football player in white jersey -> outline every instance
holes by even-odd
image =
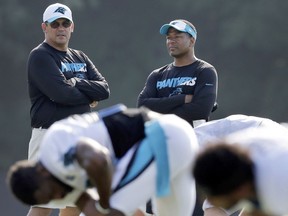
[[[207,122],[201,125],[194,128],[194,129],[200,148],[204,147],[209,142],[218,140],[228,135],[250,128],[259,128],[266,127],[281,130],[285,129],[280,124],[270,119],[261,117],[242,115],[244,114],[235,114],[223,118]],[[236,215],[240,212],[241,208],[237,209],[233,209],[229,210],[217,207],[214,206],[205,199],[205,194],[199,193],[203,200],[203,206],[204,216],[223,216]]]
[[[110,215],[116,216],[131,215],[142,205],[152,198],[154,209],[157,216],[191,216],[193,211],[196,197],[195,182],[191,175],[192,162],[199,148],[193,128],[184,120],[172,114],[161,115],[144,108],[134,109],[128,109],[122,105],[117,105],[98,112],[72,116],[54,123],[48,130],[40,147],[40,158],[38,162],[22,161],[15,163],[10,169],[8,175],[8,183],[14,195],[23,202],[29,205],[49,203],[54,206],[69,206],[74,203],[86,216],[95,216]],[[92,196],[87,189],[91,187],[97,188],[97,196]]]
[[[200,147],[200,148],[204,147],[210,142],[214,141],[214,142],[234,133],[251,128],[269,128],[279,130],[286,130],[282,125],[270,119],[261,117],[242,115],[244,114],[234,114],[221,119],[213,120],[203,124],[195,128],[194,128]],[[204,216],[221,216],[238,215],[237,213],[240,213],[241,207],[238,208],[238,212],[236,208],[234,208],[229,210],[213,206],[210,202],[204,199],[203,206]],[[239,215],[243,215],[244,216],[243,210]],[[206,196],[202,194],[203,200]]]
[[[193,174],[199,187],[204,191],[207,196],[208,201],[215,206],[230,210],[235,209],[243,208],[247,215],[283,215],[288,214],[288,139],[288,130],[278,126],[276,127],[270,127],[252,128],[245,130],[217,139],[202,147],[194,162]]]

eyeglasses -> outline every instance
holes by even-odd
[[[70,20],[66,20],[61,23],[56,21],[50,22],[52,23],[46,22],[46,25],[50,25],[51,27],[51,28],[55,29],[59,28],[60,25],[64,27],[65,28],[67,28],[71,26],[72,22]]]

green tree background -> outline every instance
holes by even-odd
[[[111,96],[108,100],[102,102],[95,110],[117,103],[123,103],[130,107],[135,107],[138,94],[143,87],[148,75],[152,70],[172,61],[167,53],[165,45],[165,38],[158,33],[161,25],[177,18],[187,19],[195,25],[198,31],[198,37],[196,45],[196,56],[211,63],[216,67],[219,77],[219,92],[218,97],[219,109],[212,115],[212,119],[222,118],[228,115],[237,113],[271,118],[276,121],[283,122],[288,120],[286,114],[288,107],[287,99],[288,61],[287,42],[288,28],[287,17],[288,1],[282,0],[181,0],[177,1],[167,0],[59,0],[58,2],[66,4],[72,9],[75,23],[75,30],[70,43],[70,47],[83,50],[92,60],[110,84]],[[25,215],[27,208],[15,201],[7,191],[4,180],[7,169],[11,163],[17,160],[26,158],[31,130],[29,116],[30,103],[28,97],[27,85],[26,62],[30,50],[43,41],[44,36],[41,30],[42,14],[46,7],[55,1],[45,0],[2,0],[0,4],[0,36],[1,46],[0,61],[1,75],[0,108],[1,140],[0,149],[1,196],[0,207],[3,215]]]

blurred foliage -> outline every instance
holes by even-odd
[[[222,0],[181,0],[177,1],[165,0],[152,1],[128,0],[59,0],[59,2],[69,5],[72,10],[75,24],[75,30],[71,40],[70,47],[83,50],[93,61],[97,67],[109,82],[111,90],[111,98],[100,103],[97,109],[120,102],[132,107],[136,105],[137,96],[143,87],[148,74],[154,69],[173,61],[166,52],[165,39],[159,32],[161,25],[177,18],[183,18],[189,20],[196,26],[198,33],[196,48],[196,56],[209,62],[215,66],[219,75],[219,93],[218,97],[219,109],[212,115],[212,119],[221,118],[231,114],[239,113],[272,118],[277,121],[287,121],[285,114],[288,108],[288,104],[284,102],[288,91],[287,81],[288,77],[287,71],[288,65],[287,41],[288,28],[286,14],[288,7],[288,1],[280,0],[236,0],[232,1]],[[29,113],[30,104],[27,89],[26,61],[30,50],[43,41],[44,36],[41,30],[42,14],[46,7],[55,1],[47,0],[43,1],[35,0],[24,1],[18,0],[5,0],[0,2],[0,38],[1,42],[0,65],[2,69],[1,102],[0,108],[1,128],[1,163],[0,168],[6,169],[7,165],[18,159],[26,158],[31,130],[30,128]]]

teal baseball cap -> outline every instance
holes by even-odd
[[[167,35],[168,31],[168,30],[170,27],[174,28],[179,31],[187,33],[193,37],[196,41],[197,36],[197,32],[195,28],[193,28],[185,22],[181,20],[176,20],[172,21],[168,24],[164,24],[160,29],[160,34],[165,35]]]

